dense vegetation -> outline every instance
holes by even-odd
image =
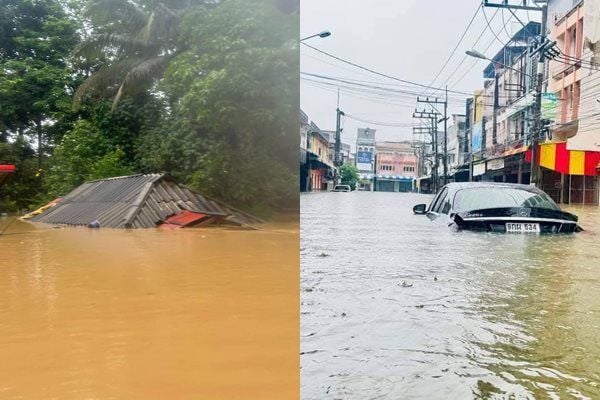
[[[358,169],[355,165],[351,164],[343,164],[340,169],[340,176],[342,184],[351,186],[352,189],[355,190],[359,181],[359,173]]]
[[[16,163],[17,173],[0,190],[0,210],[29,209],[66,193],[86,180],[137,173],[167,172],[194,189],[264,216],[283,208],[297,206],[297,116],[299,94],[297,1],[287,0],[0,0],[0,162]]]

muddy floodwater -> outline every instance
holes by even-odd
[[[430,201],[431,196],[415,194],[367,192],[306,194],[301,197],[301,391],[304,399],[600,399],[600,207],[563,207],[580,217],[581,225],[588,230],[579,234],[556,236],[455,232],[412,213],[412,205]]]
[[[227,230],[218,228],[179,230],[94,230],[85,228],[41,229],[27,223],[14,222],[0,239],[0,399],[270,399],[297,398],[299,385],[298,292],[299,229],[297,222],[268,224],[262,231]],[[0,232],[10,220],[0,218]]]

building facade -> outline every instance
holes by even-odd
[[[300,192],[328,190],[332,188],[336,170],[330,158],[330,150],[329,135],[321,130],[315,123],[310,121],[307,115],[301,109],[300,114],[301,125],[300,128]]]
[[[374,190],[373,180],[375,173],[376,142],[375,138],[376,130],[368,128],[359,128],[357,134],[355,162],[359,173],[359,182],[358,189],[371,191]]]
[[[376,142],[376,160],[375,164],[374,191],[401,192],[408,192],[413,190],[414,181],[418,176],[418,159],[414,152],[411,142],[386,142]]]

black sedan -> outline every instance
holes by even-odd
[[[514,233],[569,233],[581,231],[577,216],[561,210],[555,202],[544,192],[536,187],[527,185],[485,182],[467,182],[463,183],[451,183],[444,186],[434,198],[430,205],[418,204],[413,209],[414,214],[425,214],[432,220],[436,220],[461,229]]]

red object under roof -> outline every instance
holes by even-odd
[[[184,210],[177,214],[167,218],[161,226],[161,228],[166,228],[175,229],[191,225],[204,219],[208,216],[204,214],[186,210]]]
[[[15,165],[4,165],[0,164],[0,172],[10,173],[15,171],[16,168]]]

